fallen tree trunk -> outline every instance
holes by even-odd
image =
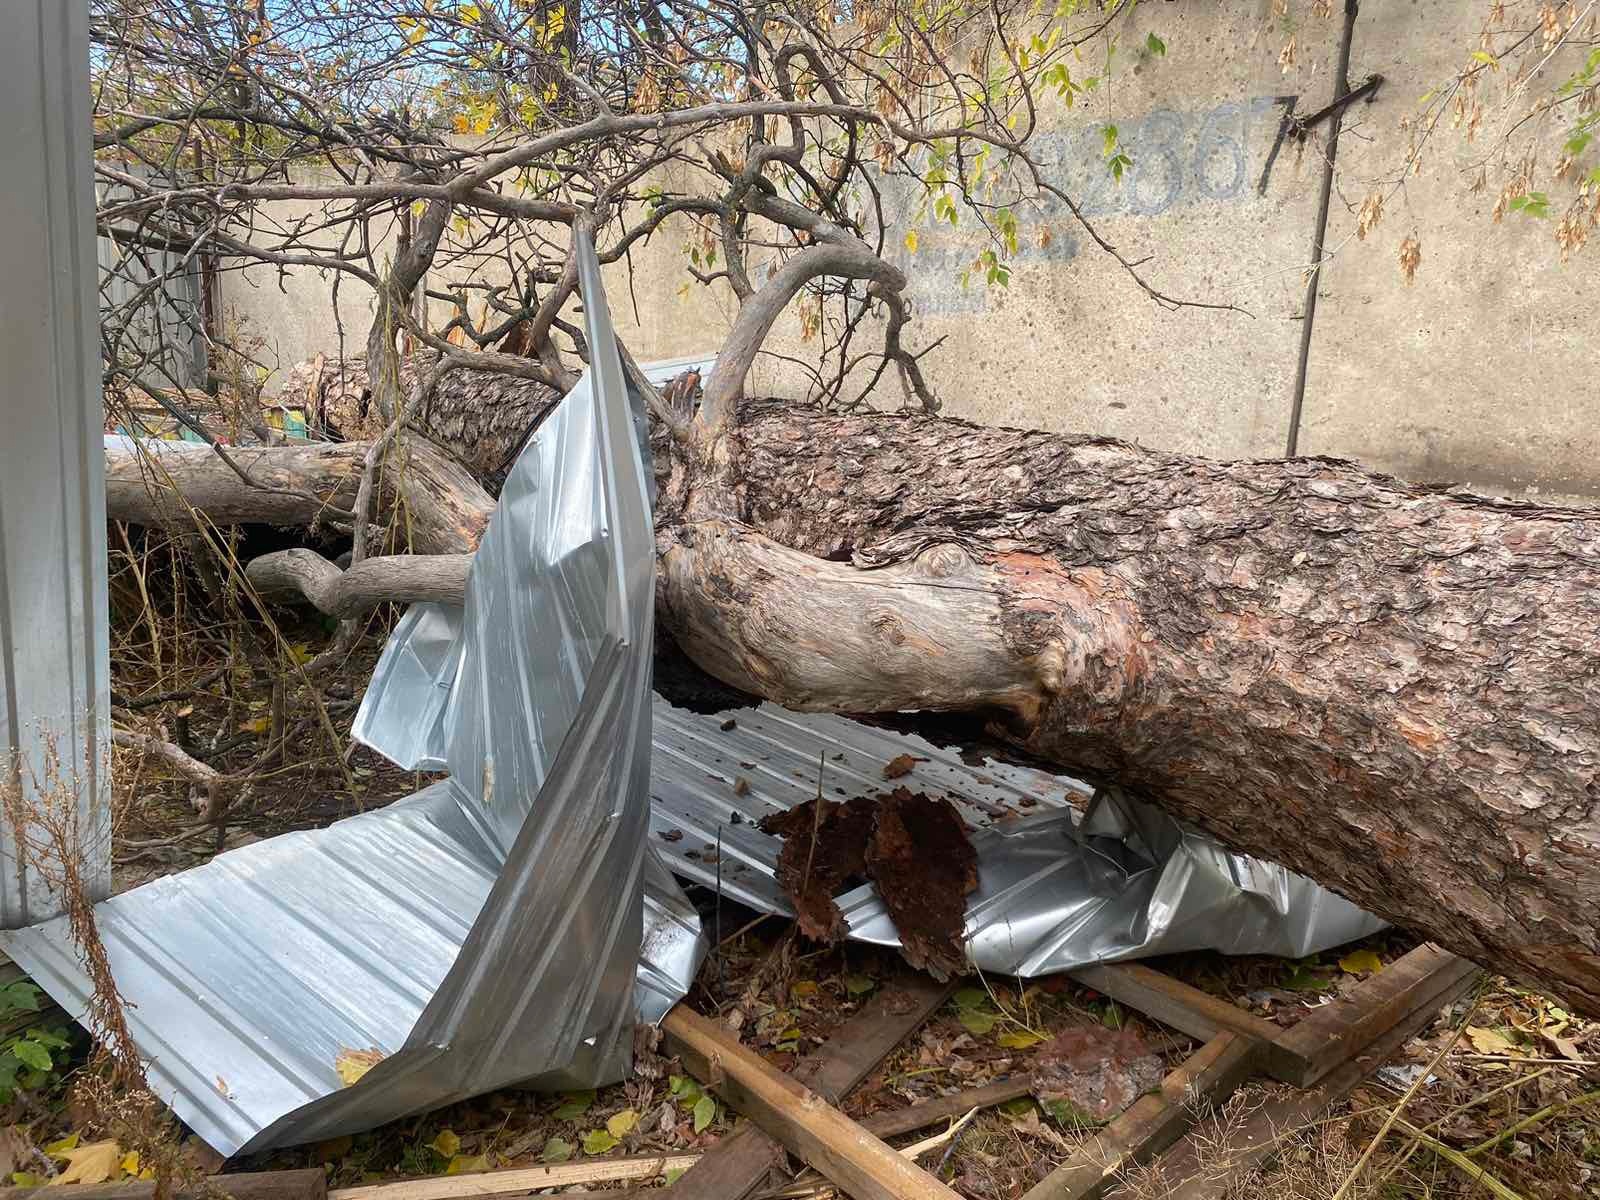
[[[1091,778],[1115,779],[1244,850],[1298,869],[1363,905],[1456,951],[1600,1012],[1600,515],[1439,493],[1324,459],[1222,463],[1148,451],[1121,442],[979,427],[918,416],[838,416],[772,403],[746,403],[736,438],[738,519],[685,518],[695,472],[678,461],[660,462],[658,614],[687,654],[723,680],[792,707],[857,712],[968,711],[1015,745]]]
[[[106,511],[111,520],[192,530],[197,512],[219,526],[250,523],[309,527],[326,524],[347,534],[367,451],[366,442],[230,448],[230,458],[249,478],[249,482],[208,447],[163,441],[152,448],[106,447]],[[422,438],[410,437],[384,464],[375,481],[375,502],[379,518],[390,526],[398,545],[422,554],[462,553],[476,549],[495,502],[468,470]]]
[[[530,433],[560,398],[560,393],[548,385],[486,370],[466,368],[446,373],[409,425],[466,467],[496,492]],[[281,403],[303,405],[313,428],[335,432],[346,440],[364,441],[379,437],[387,423],[371,400],[372,391],[364,355],[354,354],[341,362],[322,359],[301,363],[290,371],[278,395]],[[435,360],[432,354],[414,354],[401,361],[397,391],[406,395]]]

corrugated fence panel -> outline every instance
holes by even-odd
[[[58,0],[7,0],[0,8],[0,93],[8,119],[0,125],[0,162],[6,182],[0,201],[0,360],[5,363],[6,387],[0,395],[0,752],[5,760],[0,787],[17,790],[27,806],[57,804],[75,827],[89,885],[99,896],[109,886],[109,810],[107,804],[108,680],[102,420],[95,336],[96,306],[86,5]],[[17,928],[57,912],[48,879],[55,873],[36,849],[43,839],[35,821],[19,852],[17,831],[8,816],[0,830],[0,925]]]

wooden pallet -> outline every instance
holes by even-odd
[[[1028,1193],[1024,1200],[1093,1200],[1110,1195],[1122,1173],[1167,1151],[1163,1163],[1183,1173],[1194,1148],[1183,1140],[1197,1119],[1257,1071],[1301,1089],[1292,1108],[1276,1110],[1240,1134],[1237,1161],[1245,1170],[1267,1151],[1282,1120],[1305,1120],[1340,1098],[1472,983],[1479,972],[1473,964],[1426,944],[1366,980],[1347,996],[1324,1005],[1287,1031],[1143,964],[1105,965],[1074,972],[1074,978],[1161,1023],[1205,1041],[1197,1051]],[[777,1070],[744,1047],[725,1028],[679,1006],[663,1024],[669,1050],[752,1123],[710,1151],[673,1187],[697,1200],[742,1200],[757,1188],[778,1160],[781,1145],[857,1200],[943,1200],[954,1193],[884,1145],[880,1138],[926,1126],[920,1114],[898,1124],[880,1114],[861,1123],[850,1121],[833,1104],[937,1008],[943,996],[926,989],[915,1005],[867,1007],[801,1068],[814,1086]],[[944,1101],[939,1110],[950,1115],[1027,1093],[1026,1080],[1009,1081]],[[1178,1193],[1199,1200],[1220,1196],[1214,1181],[1169,1174],[1196,1189]]]

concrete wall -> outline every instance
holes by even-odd
[[[1143,3],[1119,35],[1121,60],[1111,86],[1070,110],[1049,110],[1037,146],[1097,229],[1162,293],[1243,310],[1163,309],[1064,212],[1027,213],[1009,288],[961,287],[958,276],[984,244],[971,229],[921,225],[914,256],[893,236],[919,318],[907,335],[913,347],[947,339],[923,364],[948,413],[986,422],[1111,434],[1154,446],[1227,458],[1283,454],[1297,373],[1323,158],[1321,143],[1280,142],[1282,112],[1313,113],[1331,100],[1343,15],[1317,18],[1303,0],[1291,4],[1296,55],[1288,70],[1278,60],[1289,30],[1269,19],[1271,0],[1224,4]],[[1375,102],[1347,110],[1308,368],[1300,451],[1344,456],[1414,478],[1494,490],[1600,497],[1600,408],[1577,347],[1600,332],[1600,309],[1580,302],[1591,273],[1581,257],[1561,267],[1546,223],[1490,226],[1491,195],[1469,195],[1460,171],[1469,149],[1444,132],[1371,239],[1351,237],[1361,196],[1404,161],[1411,136],[1403,126],[1425,91],[1450,78],[1474,46],[1486,6],[1474,0],[1369,1],[1354,30],[1350,80],[1378,71],[1387,79]],[[668,225],[626,270],[607,273],[620,333],[642,358],[671,357],[716,346],[732,312],[729,293],[694,285],[683,295],[685,229]],[[306,276],[289,282],[296,301],[285,307],[272,284],[245,300],[233,284],[224,293],[274,344],[284,364],[333,348],[326,283]],[[757,365],[755,389],[804,395],[806,374],[774,358]],[[1113,121],[1136,165],[1118,186],[1103,169],[1100,130]],[[780,355],[815,359],[791,310],[768,345]],[[1404,284],[1395,257],[1401,236],[1416,231],[1425,257],[1414,286]],[[341,310],[359,346],[367,301],[353,285]],[[1151,30],[1167,44],[1165,57],[1135,52]],[[885,408],[902,403],[892,380],[873,396]]]

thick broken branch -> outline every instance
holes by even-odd
[[[297,548],[256,557],[246,568],[246,578],[264,599],[307,601],[324,613],[344,620],[387,602],[434,602],[460,605],[464,602],[466,581],[473,558],[470,554],[380,556],[367,559],[343,570],[313,550]]]
[[[234,449],[234,459],[267,488],[252,487],[206,447],[163,442],[149,448],[106,448],[107,513],[112,519],[147,525],[192,529],[194,510],[216,525],[258,524],[309,527],[325,524],[347,531],[368,449],[365,442]],[[477,547],[495,502],[465,468],[415,436],[387,464],[377,480],[378,510],[387,522],[403,515],[403,542],[418,553],[461,553]]]

